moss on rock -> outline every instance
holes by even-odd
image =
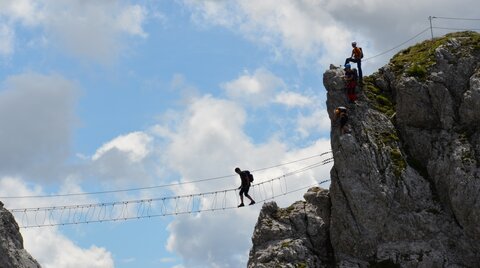
[[[385,114],[390,117],[395,113],[395,107],[389,94],[387,94],[374,84],[374,76],[369,76],[364,78],[364,91],[367,98],[372,107],[378,111]]]
[[[439,47],[447,44],[454,38],[458,41],[461,47],[470,47],[477,51],[480,51],[480,34],[472,31],[467,31],[465,32],[459,32],[448,34],[442,37],[424,41],[416,45],[403,50],[395,55],[390,62],[390,65],[393,71],[398,75],[404,74],[411,77],[416,77],[423,80],[427,77],[428,69],[436,63],[435,56],[435,50]],[[457,53],[456,49],[454,49],[450,52]]]

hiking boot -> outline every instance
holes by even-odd
[[[238,204],[238,207],[244,207],[244,204],[242,202],[239,206]]]
[[[255,201],[251,201],[249,205],[251,205],[255,204]]]

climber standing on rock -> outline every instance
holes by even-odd
[[[346,133],[350,133],[350,131],[347,127],[348,116],[347,113],[347,108],[343,107],[344,106],[340,106],[336,108],[334,112],[334,116],[333,120],[335,123],[338,119],[340,121],[339,123],[339,127],[342,135]]]
[[[363,52],[361,47],[357,47],[357,43],[356,42],[352,42],[352,47],[353,47],[351,56],[345,60],[345,65],[351,62],[357,63],[357,67],[359,76],[359,82],[361,86],[363,82],[362,80],[363,78],[361,66],[361,61],[363,57]]]
[[[350,64],[346,63],[348,64],[345,64],[345,70],[344,68],[345,74],[344,78],[345,80],[345,88],[347,96],[349,103],[354,103],[357,99],[356,91],[357,81],[357,77],[358,77],[356,69],[352,69]]]
[[[236,173],[239,174],[241,180],[241,184],[239,188],[238,188],[240,191],[239,195],[240,195],[241,202],[238,206],[238,207],[242,207],[244,206],[243,199],[243,195],[245,195],[251,201],[249,205],[251,205],[255,204],[255,202],[248,193],[249,189],[251,185],[251,182],[253,182],[253,175],[247,170],[242,171],[238,166],[235,170]]]

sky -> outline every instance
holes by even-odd
[[[415,43],[459,29],[480,29],[479,21],[460,18],[478,19],[479,0],[409,0],[399,1],[357,0],[352,1],[300,0],[227,1],[161,0],[126,1],[116,0],[0,0],[0,199],[8,209],[103,203],[208,193],[236,188],[241,182],[233,171],[236,166],[254,171],[255,183],[262,183],[286,174],[285,184],[292,193],[273,198],[283,208],[302,198],[306,188],[329,178],[331,164],[314,166],[324,159],[317,155],[330,150],[330,122],[326,109],[326,94],[322,81],[323,74],[330,64],[340,66],[351,53],[350,42],[355,41],[364,51],[363,73],[368,76],[387,63],[394,53]],[[45,267],[246,267],[253,231],[262,202],[253,206],[207,212],[133,220],[21,229],[25,248]],[[205,197],[197,206],[205,209],[212,200]],[[64,195],[51,198],[27,198],[33,195]],[[261,192],[252,192],[253,198],[262,201]],[[431,33],[428,16],[435,16]],[[15,216],[21,226],[24,222],[20,214]],[[227,201],[236,205],[239,199],[231,198]],[[107,194],[90,194],[101,191],[112,192]]]

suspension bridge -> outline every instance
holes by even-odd
[[[8,210],[14,215],[21,228],[46,227],[132,220],[140,219],[218,211],[236,209],[239,202],[239,189],[234,188],[208,192],[148,198],[96,203],[22,208],[13,208]],[[333,157],[330,156],[331,152],[325,152],[317,155],[269,167],[253,170],[252,172],[274,168],[310,159],[316,157],[325,157],[323,159],[276,177],[255,183],[250,188],[250,194],[255,198],[257,205],[270,200],[315,186],[324,184],[330,180],[317,181],[315,184],[299,185],[298,181],[294,182],[288,181],[292,176],[333,162]],[[67,197],[83,195],[91,195],[124,192],[175,186],[191,183],[195,183],[231,177],[232,175],[193,181],[138,188],[81,193],[74,193],[51,195],[21,196],[5,196],[0,199],[50,198],[55,197]]]

